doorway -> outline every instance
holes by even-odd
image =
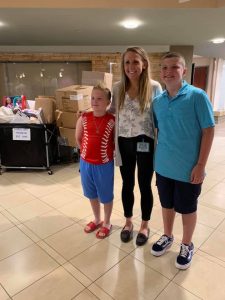
[[[193,78],[193,80],[192,84],[197,87],[203,89],[205,92],[207,88],[207,85],[208,75],[209,67],[207,66],[200,66],[198,67],[194,67]]]

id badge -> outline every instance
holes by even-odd
[[[138,142],[137,145],[137,152],[149,152],[149,143],[145,142]]]

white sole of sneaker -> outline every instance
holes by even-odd
[[[165,250],[159,251],[153,251],[155,250],[151,249],[151,254],[157,257],[158,257],[164,254],[172,245],[172,242],[171,244],[164,249]]]
[[[181,265],[176,262],[175,263],[176,268],[181,270],[185,270],[189,268],[191,264],[191,262],[189,262],[189,263],[185,265]]]

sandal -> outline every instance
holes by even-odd
[[[97,231],[96,236],[98,239],[103,239],[107,237],[109,235],[112,228],[112,225],[110,225],[110,228],[108,228],[103,226]]]
[[[86,233],[90,233],[94,231],[102,226],[103,222],[101,222],[98,224],[95,223],[91,221],[92,222],[90,222],[85,226],[84,230]]]

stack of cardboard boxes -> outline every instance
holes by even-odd
[[[112,74],[102,72],[82,71],[82,85],[75,85],[56,90],[56,102],[58,110],[57,111],[57,126],[59,127],[60,135],[66,142],[66,145],[72,147],[76,147],[75,136],[75,129],[77,120],[80,115],[80,112],[92,109],[91,108],[91,93],[94,85],[96,85],[99,81],[103,81],[107,87],[111,90],[112,86]]]
[[[76,147],[75,138],[75,129],[77,120],[81,112],[91,108],[91,94],[93,87],[89,86],[74,85],[61,89],[56,90],[56,96],[57,106],[61,109],[57,111],[57,126],[59,127],[60,135],[66,142],[66,146]]]
[[[53,124],[55,121],[55,116],[56,104],[55,97],[51,96],[38,96],[35,100],[34,104],[32,108],[36,110],[41,109],[41,117],[42,121],[41,123],[49,124]]]

